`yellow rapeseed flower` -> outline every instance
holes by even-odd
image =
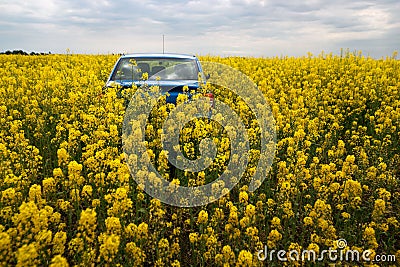
[[[207,211],[203,210],[202,209],[199,213],[197,220],[197,223],[200,224],[206,224],[208,220],[208,215]]]

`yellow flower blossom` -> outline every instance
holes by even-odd
[[[52,177],[51,177],[43,180],[42,183],[43,191],[44,195],[50,194],[55,192],[56,190],[55,185],[56,187],[56,182],[54,178]]]
[[[65,250],[65,246],[67,239],[67,237],[66,232],[62,231],[60,231],[56,233],[55,234],[52,241],[53,247],[53,253],[62,255],[63,254]]]
[[[30,243],[32,244],[26,245],[26,244],[21,247],[17,250],[17,261],[16,266],[35,266],[37,262],[37,257],[39,256],[34,243]]]
[[[84,181],[83,176],[82,178],[81,173],[83,166],[75,161],[72,161],[68,163],[68,178],[72,185],[82,185],[82,184]]]
[[[190,243],[192,243],[192,244],[197,242],[199,237],[198,234],[199,233],[190,233],[189,236]]]
[[[101,243],[100,248],[100,258],[102,258],[107,262],[112,262],[114,259],[119,250],[120,240],[120,236],[113,234],[109,235],[105,235],[99,237]]]
[[[90,244],[94,242],[95,238],[95,234],[97,226],[97,214],[95,210],[89,208],[83,211],[82,211],[80,216],[78,230],[82,232],[82,234],[85,238],[85,241],[89,243]]]
[[[61,148],[57,150],[58,164],[60,165],[67,164],[69,160],[69,155],[66,149],[65,148]]]
[[[69,267],[69,265],[67,259],[60,255],[55,255],[57,256],[53,257],[49,266],[52,267]]]
[[[93,190],[92,186],[90,185],[87,185],[83,186],[81,193],[82,197],[85,198],[90,198],[92,196]]]
[[[199,213],[197,220],[197,223],[200,224],[206,224],[208,220],[208,215],[207,211],[203,210],[202,209]]]
[[[130,260],[132,261],[134,267],[135,266],[141,266],[143,265],[145,260],[146,260],[146,255],[144,251],[140,248],[133,242],[130,242],[126,244],[126,250],[128,254],[131,258]]]
[[[277,242],[281,240],[282,239],[282,235],[278,230],[274,229],[270,231],[268,235],[268,241],[267,241],[269,249],[270,248],[275,248],[277,244]]]
[[[137,228],[138,232],[139,239],[140,238],[147,238],[148,234],[148,224],[144,222],[143,222],[139,224]]]
[[[310,217],[306,217],[303,219],[304,225],[309,226],[309,225],[313,225],[313,219]]]
[[[106,217],[105,223],[107,231],[110,234],[120,234],[122,228],[121,226],[120,219],[115,217],[108,217],[107,219]]]
[[[250,204],[249,204],[246,206],[245,213],[247,217],[251,218],[255,215],[256,209],[254,205]]]
[[[251,266],[253,262],[253,257],[252,253],[246,250],[242,250],[239,252],[238,259],[236,265],[237,266]]]
[[[248,196],[247,192],[243,191],[240,191],[239,196],[239,202],[244,203],[246,204],[248,200]]]
[[[385,212],[386,208],[386,204],[384,200],[382,199],[376,199],[374,205],[374,209],[372,213],[372,217],[375,219],[377,219],[382,216]]]
[[[360,197],[362,193],[362,188],[360,182],[356,181],[350,179],[346,181],[343,193],[343,196],[346,198]]]

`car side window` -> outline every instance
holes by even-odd
[[[195,71],[194,70],[192,64],[184,63],[182,64],[178,64],[174,66],[174,71],[176,74],[178,79],[180,79],[187,80],[196,79]]]

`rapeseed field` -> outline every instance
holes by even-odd
[[[169,206],[147,195],[131,176],[121,144],[121,132],[127,101],[136,89],[126,89],[121,96],[117,88],[102,89],[117,57],[113,55],[46,55],[38,56],[0,55],[0,266],[267,266],[381,266],[382,262],[354,261],[339,258],[335,261],[296,260],[286,255],[286,261],[278,261],[276,252],[312,250],[319,253],[330,248],[363,252],[369,249],[371,260],[377,255],[392,255],[387,266],[399,266],[400,260],[400,63],[394,56],[383,59],[372,59],[361,54],[347,52],[340,56],[330,54],[310,55],[304,57],[254,58],[203,56],[201,60],[225,64],[244,73],[257,85],[270,105],[275,121],[277,140],[273,164],[265,180],[256,191],[250,192],[246,181],[255,171],[259,131],[257,124],[244,103],[225,90],[216,88],[214,94],[239,114],[249,132],[251,152],[243,181],[225,196],[205,206],[186,208]],[[200,139],[211,136],[217,145],[217,157],[206,171],[193,173],[172,169],[161,147],[159,132],[163,120],[175,106],[161,104],[152,111],[145,133],[152,162],[163,176],[174,182],[193,186],[203,185],[221,174],[229,160],[230,142],[221,126],[206,119],[196,118],[185,126],[181,135],[182,149],[188,158],[195,158]],[[261,260],[259,250],[276,250],[272,260]]]

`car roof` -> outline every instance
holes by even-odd
[[[131,54],[127,54],[120,57],[123,58],[132,58],[130,57],[139,58],[146,58],[146,57],[150,58],[154,57],[165,58],[176,58],[189,59],[193,59],[197,57],[194,55],[185,54],[171,53],[133,53]]]

